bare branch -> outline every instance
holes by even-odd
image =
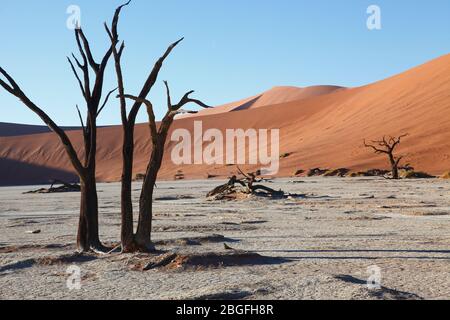
[[[211,108],[213,107],[207,105],[199,100],[190,98],[189,95],[190,95],[196,91],[192,91],[194,90],[188,92],[183,96],[178,104],[174,105],[172,105],[169,86],[167,81],[163,81],[166,87],[167,99],[167,103],[169,111],[176,112],[178,113],[182,107],[189,103],[194,103],[204,108]]]
[[[4,69],[0,67],[0,73],[6,78],[10,85],[7,84],[7,83],[0,79],[0,85],[11,94],[16,95],[20,89],[16,82],[14,80]]]
[[[390,153],[386,150],[379,149],[373,145],[369,144],[368,145],[364,139],[364,146],[368,148],[372,148],[373,149],[375,153],[387,153],[385,154]],[[377,143],[382,146],[383,145],[383,141],[372,141],[373,143]]]
[[[139,95],[140,98],[145,98],[153,87],[156,82],[158,76],[163,64],[165,60],[170,54],[177,45],[185,39],[181,37],[181,39],[171,44],[163,55],[155,64],[141,91]],[[136,102],[132,107],[128,118],[131,123],[135,121],[137,114],[142,103]]]
[[[84,67],[83,66],[76,56],[75,55],[73,52],[72,54],[71,54],[77,65],[82,71]]]
[[[76,107],[78,114],[80,122],[82,127],[84,137],[86,134],[86,130],[83,119],[82,115],[78,106],[77,104]]]
[[[115,36],[111,31],[105,21],[104,25],[105,29],[109,36],[112,44],[112,50],[115,63],[115,67],[118,86],[120,102],[120,108],[122,124],[127,127],[128,123],[128,120],[126,106],[125,93],[123,75],[121,64],[121,56],[123,52],[124,48],[124,44],[122,41],[122,45],[120,49],[120,54],[117,50],[116,45],[118,41],[117,27],[118,19],[118,14],[116,20],[116,14],[114,18],[115,28]]]
[[[88,61],[82,45],[81,42],[79,31],[81,29],[76,29],[75,32],[75,36],[77,44],[80,54],[82,57],[84,63],[83,63],[82,67],[83,69],[87,67],[87,65]]]
[[[131,0],[126,3],[120,6],[116,9],[112,23],[112,34],[114,38],[118,41],[118,34],[117,30],[120,14],[120,13],[123,8],[123,7],[128,6],[131,2]]]
[[[124,50],[125,48],[125,43],[123,40],[119,49],[118,55],[121,59]]]
[[[149,124],[151,132],[152,139],[156,139],[157,137],[157,129],[156,118],[153,110],[153,106],[151,102],[146,99],[126,94],[122,97],[129,99],[141,104],[145,104],[147,108],[147,111],[149,119]],[[120,98],[120,96],[117,97]]]
[[[167,102],[167,106],[169,111],[172,111],[172,106],[173,108],[171,100],[170,89],[167,81],[164,81],[165,86],[166,88]]]
[[[404,134],[400,136],[395,140],[394,138],[395,143],[394,144],[394,148],[399,144],[400,144],[402,139],[408,136],[410,134]]]
[[[212,107],[207,105],[201,101],[197,99],[193,99],[188,96],[195,92],[193,91],[189,91],[191,92],[186,93],[177,105],[172,106],[172,110],[175,111],[177,111],[187,104],[192,103],[196,104],[201,107],[207,109],[212,108]]]
[[[16,90],[2,80],[1,78],[0,80],[0,84],[4,89],[10,93],[10,94],[15,95],[15,91],[13,90]]]
[[[80,63],[75,57],[75,55],[73,55],[74,59],[76,59],[77,64],[82,71],[83,71],[84,81],[84,90],[86,101],[90,100],[91,96],[90,85],[90,81],[87,58],[82,46],[79,33],[79,29],[75,30],[75,36],[78,48],[83,60],[83,64]]]
[[[78,82],[84,98],[87,99],[86,93],[81,80],[70,58],[68,56],[67,59],[76,78]],[[78,62],[77,63],[78,65]]]
[[[239,166],[237,166],[238,172],[246,178],[249,179],[251,178],[241,170]]]
[[[11,86],[9,86],[2,80],[0,80],[0,85],[6,90],[21,100],[23,104],[27,107],[42,119],[42,120],[51,130],[57,134],[67,153],[75,169],[79,175],[84,175],[85,171],[72,144],[70,140],[64,131],[41,109],[28,98],[15,81],[4,69],[0,67],[0,73],[9,81]]]
[[[110,97],[118,88],[114,88],[116,89],[111,90],[107,95],[104,101],[104,102],[101,107],[97,113],[97,117],[98,117],[105,107]]]
[[[100,64],[96,63],[93,57],[89,42],[88,41],[81,28],[76,31],[80,38],[83,43],[85,53],[90,66],[96,72],[98,72],[100,68]]]

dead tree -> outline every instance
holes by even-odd
[[[171,100],[170,91],[167,81],[163,81],[166,87],[167,97],[167,105],[168,109],[161,123],[157,126],[152,103],[147,99],[125,94],[124,97],[133,101],[145,104],[148,114],[152,148],[151,155],[147,168],[140,197],[139,208],[139,217],[137,231],[134,237],[135,244],[138,250],[143,251],[148,251],[153,249],[151,240],[152,218],[152,209],[154,189],[159,171],[161,167],[164,154],[164,149],[167,139],[169,131],[175,119],[175,117],[186,104],[193,103],[205,108],[211,108],[199,100],[188,97],[195,91],[187,92],[176,105],[172,104]]]
[[[372,141],[372,144],[368,144],[364,139],[364,147],[373,149],[376,154],[385,154],[388,156],[391,167],[392,175],[392,179],[399,180],[399,166],[400,162],[403,158],[403,156],[396,157],[394,154],[396,147],[400,144],[402,139],[409,134],[405,134],[398,137],[399,138],[393,137],[385,138],[384,136],[382,140],[378,140]]]
[[[114,19],[110,29],[105,23],[105,27],[113,45],[113,53],[118,84],[120,104],[123,132],[123,148],[122,153],[123,163],[122,176],[121,207],[122,223],[121,234],[122,252],[147,251],[154,249],[151,242],[152,214],[152,205],[153,193],[157,177],[162,161],[164,153],[164,148],[168,133],[176,115],[181,112],[181,108],[188,103],[195,103],[201,107],[210,108],[201,101],[189,98],[193,91],[187,93],[178,104],[172,106],[168,84],[165,82],[168,98],[168,111],[158,128],[152,103],[146,99],[156,82],[164,62],[176,46],[181,42],[183,38],[170,45],[164,54],[155,64],[138,96],[129,95],[125,93],[121,59],[125,46],[123,41],[118,49],[119,42],[118,27],[118,19]],[[146,174],[145,175],[139,205],[139,217],[137,230],[134,234],[133,223],[133,209],[131,193],[134,151],[134,133],[136,117],[142,105],[146,106],[148,116],[152,147],[152,151]],[[133,101],[130,111],[127,115],[127,100]],[[121,9],[130,3],[130,1],[117,9],[116,16],[118,17]]]
[[[225,184],[217,187],[207,194],[207,198],[213,198],[217,200],[232,199],[236,199],[239,195],[250,196],[250,195],[265,196],[275,198],[281,198],[285,197],[290,196],[285,194],[282,190],[277,191],[271,188],[270,188],[258,183],[260,183],[266,180],[257,177],[261,175],[260,171],[248,173],[244,173],[238,166],[238,171],[243,177],[242,179],[238,179],[236,175],[232,176],[229,181]]]
[[[55,193],[76,192],[81,192],[81,187],[77,184],[73,184],[69,183],[59,180],[55,180],[51,182],[51,184],[50,188],[42,188],[35,190],[27,192],[22,193],[25,194],[44,194]],[[62,185],[58,187],[53,187],[56,185]]]
[[[89,42],[81,28],[77,28],[74,33],[81,60],[72,53],[72,58],[67,58],[81,91],[86,104],[87,112],[86,121],[83,120],[80,110],[77,105],[78,115],[80,119],[84,141],[84,156],[78,155],[72,143],[66,134],[44,111],[28,98],[16,82],[4,69],[0,68],[0,72],[5,78],[7,82],[0,79],[0,85],[11,94],[21,100],[23,104],[40,117],[45,124],[58,136],[73,166],[79,177],[81,186],[81,193],[80,214],[77,239],[77,246],[80,251],[106,251],[99,239],[98,214],[98,201],[96,185],[96,158],[97,136],[97,119],[114,90],[109,92],[101,105],[105,70],[112,53],[113,46],[109,46],[100,63],[95,62]],[[77,67],[80,71],[82,76],[80,77]],[[114,19],[118,19],[117,13]]]

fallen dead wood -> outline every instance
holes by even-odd
[[[238,172],[244,177],[239,180],[236,175],[232,176],[228,182],[215,188],[207,194],[207,198],[214,200],[235,200],[244,199],[252,196],[256,196],[272,198],[286,198],[294,195],[287,194],[281,190],[278,191],[261,184],[267,180],[258,177],[262,174],[259,171],[245,174],[238,166]]]
[[[146,271],[162,267],[166,266],[173,261],[177,256],[177,254],[175,253],[168,253],[158,257],[153,261],[150,261],[143,269],[143,271]]]
[[[51,185],[49,189],[43,188],[32,191],[26,192],[23,194],[43,194],[54,193],[75,192],[81,192],[81,188],[80,185],[76,184],[72,184],[59,180],[53,180],[52,184]],[[58,187],[54,187],[54,185],[62,185]]]

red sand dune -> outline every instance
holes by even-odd
[[[295,101],[298,101],[331,93],[332,92],[344,88],[336,86],[316,86],[304,88],[285,86],[281,86],[279,87],[275,87],[265,92],[239,101],[219,106],[212,109],[205,109],[199,112],[196,116],[203,116],[228,112],[235,111],[239,111],[252,109]],[[192,117],[192,115],[186,115],[182,117]]]
[[[281,160],[279,176],[290,176],[298,169],[307,169],[317,167],[335,168],[344,167],[356,170],[387,167],[386,159],[363,147],[363,138],[375,139],[385,135],[398,135],[405,132],[411,134],[404,141],[398,151],[408,155],[407,161],[417,169],[435,174],[450,170],[450,55],[447,55],[388,79],[362,87],[347,89],[333,87],[297,88],[275,88],[264,94],[250,106],[242,107],[240,111],[229,112],[256,98],[254,97],[198,115],[177,120],[174,127],[192,129],[194,120],[202,120],[204,128],[231,129],[235,128],[280,129],[281,153],[293,153],[288,157]],[[0,137],[0,172],[0,184],[25,184],[46,182],[51,179],[48,169],[54,169],[56,174],[66,174],[73,171],[55,135],[49,133],[16,137]],[[98,176],[101,181],[116,181],[121,178],[121,127],[100,128],[98,156]],[[223,177],[235,172],[235,167],[219,165],[215,166],[195,165],[176,166],[171,162],[170,153],[175,143],[168,143],[167,150],[160,178],[171,179],[178,170],[182,170],[187,179],[205,178],[207,173]],[[136,154],[135,173],[144,173],[149,154],[149,135],[147,125],[138,125],[136,132]],[[79,131],[71,131],[69,135],[77,146],[81,146],[81,136]],[[36,168],[38,172],[30,176],[27,170],[20,171],[21,166]]]

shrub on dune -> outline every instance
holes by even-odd
[[[441,179],[450,179],[450,171],[448,171],[444,173],[441,177]]]
[[[409,171],[403,171],[400,173],[400,177],[403,179],[431,179],[436,177],[423,172]]]

